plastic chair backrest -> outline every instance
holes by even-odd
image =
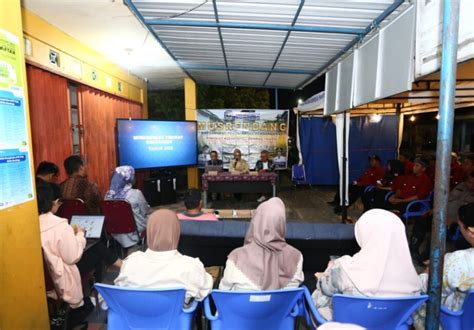
[[[57,213],[59,217],[68,219],[69,223],[71,220],[72,216],[77,215],[88,215],[88,211],[84,202],[80,199],[64,199]]]
[[[443,306],[441,308],[440,314],[440,318],[441,324],[444,330],[468,330],[474,329],[474,290],[470,290],[464,301],[462,309],[459,311],[452,311]]]
[[[351,323],[359,325],[370,330],[375,329],[408,329],[408,325],[410,321],[411,314],[428,299],[427,295],[399,297],[394,298],[382,297],[384,298],[350,296],[337,294],[333,296],[333,321],[344,323]]]
[[[209,304],[209,296],[205,301],[205,310],[206,316],[211,322],[211,327],[213,330],[224,329],[294,329],[295,317],[299,314],[299,309],[297,303],[303,296],[303,288],[290,289],[265,291],[233,291],[213,290],[211,294],[213,300],[216,306],[217,312],[216,316],[212,315]]]
[[[187,310],[183,309],[186,292],[184,288],[158,289],[146,289],[126,288],[103,284],[95,284],[97,291],[102,295],[108,306],[108,323],[107,328],[112,330],[121,329],[191,329],[192,318],[198,302],[193,302],[192,306]]]
[[[132,209],[130,204],[125,200],[110,200],[106,201],[101,201],[101,208],[102,212],[105,217],[105,227],[108,234],[119,234],[137,232],[137,229]]]
[[[304,183],[306,182],[305,171],[304,165],[298,165],[296,164],[292,166],[292,181],[296,183]]]

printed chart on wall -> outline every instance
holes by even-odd
[[[219,157],[223,160],[226,169],[233,156],[234,149],[240,149],[242,154],[242,158],[248,161],[250,168],[254,168],[256,163],[260,158],[260,151],[267,150],[277,169],[284,169],[287,167],[288,133],[288,110],[244,109],[199,109],[197,113],[198,127],[198,135],[199,153],[198,157],[199,167],[204,167],[207,162],[210,158],[210,153],[213,149],[219,153]]]
[[[0,181],[0,210],[9,207],[34,199],[33,184],[30,169],[31,157],[28,144],[29,140],[25,105],[24,84],[22,72],[22,64],[19,45],[20,37],[0,28]]]

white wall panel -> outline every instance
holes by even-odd
[[[338,70],[338,66],[336,66],[326,73],[325,80],[325,96],[324,115],[332,115],[335,111],[336,98],[337,84]]]
[[[356,58],[355,65],[356,75],[354,80],[355,84],[354,89],[354,94],[353,105],[356,106],[368,103],[375,99],[378,64],[379,42],[379,35],[377,35],[356,50]]]
[[[404,91],[411,90],[414,73],[414,56],[415,8],[413,5],[411,8],[398,17],[386,27],[381,30],[380,34],[379,57],[377,74],[376,99],[384,98]]]
[[[338,64],[338,77],[336,97],[335,106],[335,111],[338,112],[346,110],[352,108],[353,88],[354,64],[354,54],[352,54]]]

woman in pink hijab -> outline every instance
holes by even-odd
[[[328,320],[332,319],[332,295],[337,294],[342,294],[362,296],[377,296],[384,297],[411,296],[420,294],[421,284],[412,262],[406,237],[404,225],[394,213],[380,209],[373,209],[364,213],[355,225],[355,237],[361,249],[355,256],[344,256],[330,262],[325,272],[315,274],[318,279],[317,287],[312,296],[315,304],[323,316]]]
[[[248,229],[243,247],[235,249],[228,257],[223,277],[218,288],[226,290],[272,290],[299,286],[304,280],[302,269],[303,256],[299,251],[285,242],[286,220],[285,204],[278,198],[272,198],[266,202],[261,204],[257,209]]]

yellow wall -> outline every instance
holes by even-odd
[[[195,82],[191,79],[185,78],[184,82],[185,102],[185,120],[197,120],[196,101],[196,86]],[[197,167],[188,167],[188,188],[198,188],[199,184],[199,178],[198,171]]]
[[[26,56],[28,62],[52,72],[62,75],[68,78],[115,95],[143,104],[145,114],[147,114],[147,86],[146,82],[139,78],[130,74],[115,64],[111,62],[102,55],[76,40],[26,9],[22,7],[23,26],[24,36],[29,47]],[[59,54],[59,65],[50,64],[49,55],[51,50]],[[95,81],[93,78],[93,72],[95,72]],[[119,90],[119,82],[121,85],[121,90]]]
[[[36,201],[31,201],[0,211],[0,329],[49,329],[40,244],[40,238],[38,217]],[[0,5],[0,27],[20,37],[20,54],[23,59],[22,26],[20,0],[1,0]],[[21,70],[24,81],[28,131],[30,132],[28,110],[28,103],[25,68],[24,64]],[[30,155],[31,153],[31,135],[30,137]]]

